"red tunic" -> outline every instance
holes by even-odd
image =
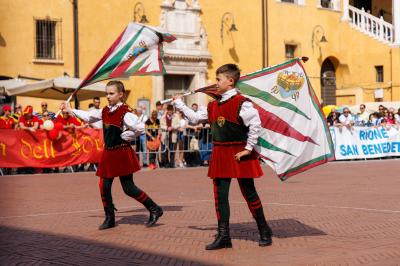
[[[114,111],[110,112],[108,107],[105,107],[102,112],[104,140],[105,146],[101,157],[96,175],[105,178],[110,178],[127,175],[131,174],[141,169],[135,152],[131,147],[129,143],[123,140],[120,135],[123,131],[123,119],[126,113],[130,111],[128,105],[122,105]]]
[[[23,125],[26,127],[33,127],[34,125],[34,123],[38,122],[39,124],[39,120],[37,116],[34,115],[30,118],[32,119],[26,119],[25,116],[21,115],[19,118],[19,122],[24,124]]]
[[[75,117],[71,116],[69,116],[66,118],[65,119],[62,115],[58,115],[56,119],[55,123],[60,123],[64,126],[67,126],[72,124],[76,126],[81,126],[82,123]]]
[[[239,113],[243,102],[249,100],[239,94],[224,102],[212,101],[208,106],[208,120],[211,124],[213,139],[213,147],[208,174],[209,178],[255,178],[263,175],[257,154],[253,151],[247,157],[242,157],[240,161],[234,160],[234,155],[244,150],[247,142],[247,136],[248,128],[244,125]]]
[[[12,117],[7,117],[9,118],[4,117],[0,117],[0,128],[7,129],[13,129],[16,123],[15,119]]]

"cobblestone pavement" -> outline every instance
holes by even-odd
[[[269,247],[258,247],[258,236],[255,224],[240,193],[236,182],[232,182],[230,195],[231,205],[231,233],[233,240],[233,249],[205,251],[204,246],[212,241],[216,226],[211,182],[206,176],[206,168],[142,171],[135,175],[135,183],[163,206],[165,213],[155,228],[145,228],[143,224],[147,218],[148,212],[135,201],[124,195],[119,182],[114,182],[113,191],[114,199],[117,209],[117,227],[102,232],[96,229],[103,220],[103,215],[96,177],[91,173],[34,175],[30,176],[5,176],[0,178],[0,265],[45,265],[49,264],[64,265],[400,265],[400,160],[380,160],[382,161],[336,162],[321,166],[282,182],[266,167],[264,177],[255,182],[263,203],[267,218],[274,232],[274,244]]]

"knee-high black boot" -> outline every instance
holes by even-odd
[[[111,204],[110,206],[104,207],[105,215],[105,219],[103,223],[99,226],[99,230],[103,230],[115,227],[115,214],[114,209],[115,211],[114,205]]]
[[[254,218],[255,218],[259,232],[260,236],[259,242],[259,246],[270,246],[272,243],[272,231],[267,222],[264,215],[262,207],[256,210],[256,214]]]
[[[232,248],[232,244],[229,231],[229,222],[218,222],[218,233],[216,236],[215,240],[211,244],[207,245],[205,249],[208,250],[215,250],[225,248]]]
[[[145,223],[146,227],[150,227],[154,225],[163,214],[163,211],[161,207],[157,205],[154,201],[149,198],[144,202],[143,203],[146,208],[150,213],[148,221]]]

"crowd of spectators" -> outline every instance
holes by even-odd
[[[132,144],[136,150],[143,167],[148,167],[151,169],[155,169],[159,167],[166,168],[203,166],[207,166],[210,158],[212,148],[211,131],[209,124],[200,124],[194,125],[188,122],[182,113],[174,109],[173,105],[163,105],[159,102],[156,102],[156,110],[152,111],[150,117],[145,116],[143,107],[134,108],[133,111],[138,117],[139,121],[145,124],[145,133],[138,137]],[[195,103],[191,105],[194,111],[198,111],[198,105]]]
[[[200,124],[196,125],[190,124],[181,112],[174,110],[173,105],[163,105],[159,102],[156,102],[156,109],[151,112],[149,117],[146,115],[146,111],[142,105],[132,109],[132,112],[136,114],[138,118],[138,122],[145,125],[145,132],[134,141],[130,143],[135,150],[142,166],[154,169],[159,167],[168,168],[182,167],[207,166],[210,158],[212,146],[210,124]],[[43,125],[46,120],[52,120],[55,124],[61,123],[65,131],[69,132],[85,128],[91,128],[102,129],[102,121],[90,124],[75,117],[66,112],[61,112],[56,118],[54,112],[50,111],[46,102],[41,102],[41,111],[35,112],[32,106],[28,105],[24,107],[20,104],[16,104],[13,111],[9,105],[3,106],[0,118],[0,129],[4,129],[27,130],[33,132],[39,129],[43,129]],[[61,170],[65,172],[72,171],[83,171],[87,170],[91,171],[96,169],[96,165],[91,164],[71,166]],[[52,169],[44,169],[22,168],[17,170],[17,173],[56,172],[62,171],[58,168]],[[89,109],[101,112],[100,99],[96,96],[89,105]],[[192,110],[198,111],[198,104],[192,104]]]
[[[354,126],[365,127],[377,127],[381,126],[387,128],[394,127],[399,128],[400,124],[400,108],[396,111],[394,107],[388,108],[382,105],[379,105],[378,110],[367,110],[365,104],[361,104],[359,107],[359,112],[353,114],[348,107],[344,107],[342,113],[338,112],[334,107],[327,117],[326,120],[329,126],[342,127],[346,127],[351,130]]]

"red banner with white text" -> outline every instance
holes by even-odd
[[[42,130],[37,130],[34,132],[24,130],[0,129],[0,168],[7,168],[29,167],[42,168],[61,167],[87,163],[95,163],[99,161],[104,146],[102,130],[97,129],[81,129],[70,131],[62,131],[57,140],[51,140],[48,135],[48,131]]]

